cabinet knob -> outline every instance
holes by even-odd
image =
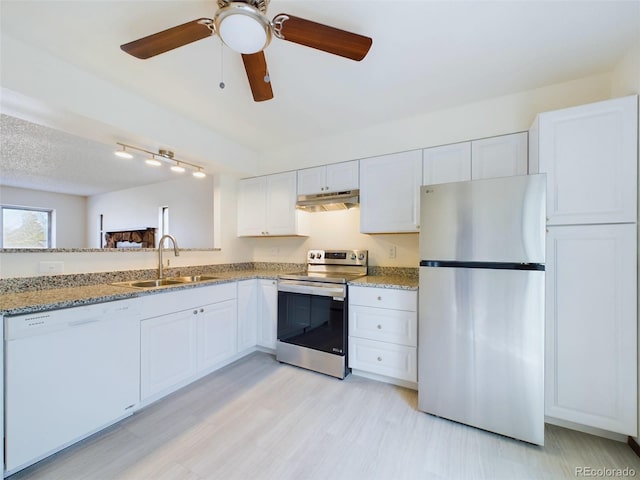
[[[200,311],[200,313],[203,313],[204,312],[204,308],[201,308]]]
[[[381,330],[382,328],[382,327],[379,323],[377,326],[377,329]]]
[[[199,312],[196,310],[194,310],[193,313],[195,315]]]
[[[379,301],[383,300],[382,299],[381,296],[378,296],[377,299]]]
[[[377,361],[380,361],[378,362],[382,361],[382,357],[378,356],[377,359]]]

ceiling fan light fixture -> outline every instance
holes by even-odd
[[[264,14],[254,7],[245,3],[237,2],[232,2],[227,6],[218,10],[214,20],[215,26],[215,30],[226,45],[234,51],[244,54],[251,54],[261,51],[268,46],[271,40],[271,24]]]

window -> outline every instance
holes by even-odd
[[[2,229],[2,235],[0,239],[0,248],[52,248],[52,223],[53,211],[51,210],[24,207],[0,206],[0,222]]]

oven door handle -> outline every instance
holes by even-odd
[[[344,301],[345,295],[345,290],[343,286],[321,286],[302,284],[291,282],[280,281],[278,284],[278,291],[293,293],[297,293],[322,296],[333,297],[334,300],[340,301]]]

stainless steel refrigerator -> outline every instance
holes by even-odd
[[[539,445],[544,445],[544,364],[545,210],[546,183],[544,174],[422,186],[419,287],[419,348],[418,353],[419,409],[434,415]]]

